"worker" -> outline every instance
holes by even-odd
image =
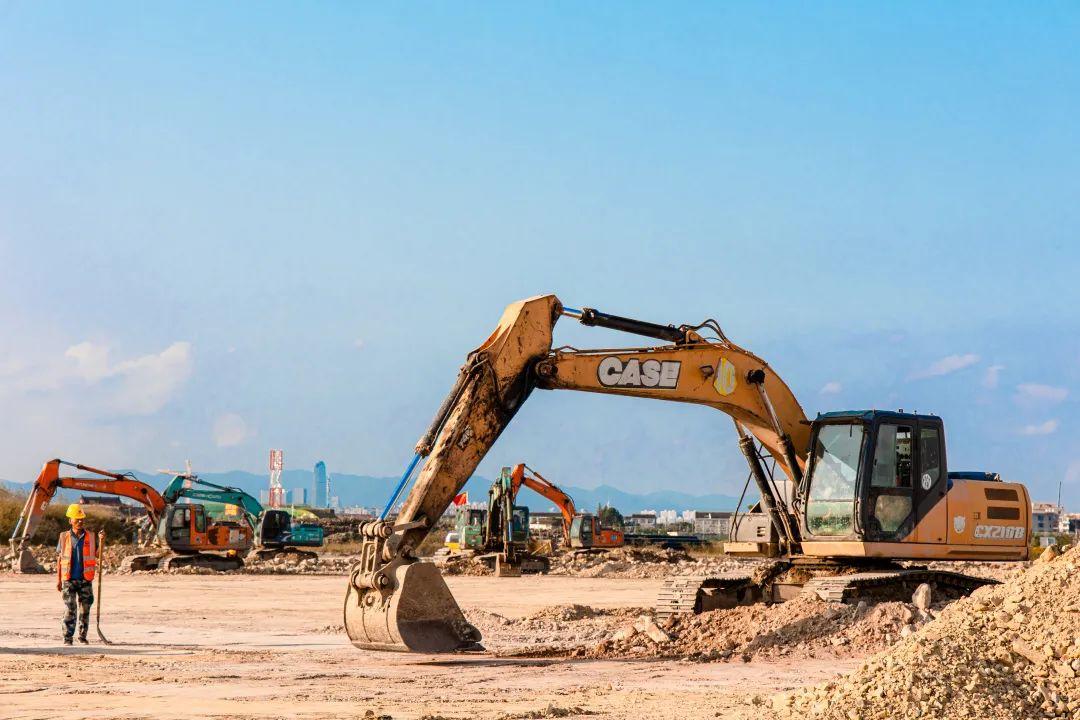
[[[79,504],[70,504],[65,515],[70,520],[71,530],[62,532],[57,547],[58,556],[57,569],[57,591],[61,592],[66,608],[63,626],[65,645],[72,645],[76,626],[76,610],[78,604],[79,618],[79,641],[83,644],[89,644],[87,639],[90,611],[94,600],[92,587],[97,561],[96,536],[84,528],[85,513]]]

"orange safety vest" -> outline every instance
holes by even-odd
[[[84,533],[83,546],[83,579],[89,582],[94,580],[96,565],[96,535],[86,529]],[[64,531],[60,537],[60,551],[59,558],[62,580],[67,581],[71,579],[72,531]]]

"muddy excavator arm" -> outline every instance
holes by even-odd
[[[754,440],[761,444],[796,485],[801,481],[810,432],[809,422],[791,391],[763,360],[729,341],[714,320],[695,326],[664,326],[584,309],[566,309],[554,295],[543,295],[509,305],[492,335],[468,356],[450,393],[419,443],[411,469],[422,456],[428,459],[395,520],[386,519],[395,499],[388,504],[380,519],[363,525],[361,557],[351,571],[344,612],[346,630],[356,647],[437,652],[477,647],[479,632],[468,624],[434,565],[416,561],[415,552],[534,388],[576,390],[709,405],[733,417],[744,454],[760,459]],[[557,319],[565,314],[586,325],[605,327],[666,341],[663,346],[608,350],[552,349],[552,332]],[[762,473],[755,473],[765,509],[792,544],[798,541],[788,513],[773,506],[777,495]]]
[[[563,526],[565,542],[569,545],[571,525],[576,514],[576,507],[571,496],[563,491],[524,463],[520,463],[513,467],[511,478],[512,486],[512,496],[516,497],[518,491],[521,486],[527,487],[556,505],[563,517]],[[532,476],[526,475],[526,469],[532,472]]]
[[[153,527],[157,525],[167,505],[161,495],[152,487],[127,474],[120,474],[58,459],[54,459],[45,463],[29,494],[9,541],[12,551],[17,554],[17,567],[23,571],[28,571],[36,565],[29,553],[27,546],[34,535],[47,506],[59,488],[75,489],[130,498],[144,505]],[[60,477],[60,466],[68,466],[100,477]]]

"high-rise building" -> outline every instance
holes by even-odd
[[[292,505],[307,505],[307,488],[294,488],[289,491],[289,500]]]
[[[312,507],[323,508],[327,507],[328,495],[328,478],[326,470],[326,464],[322,461],[318,461],[314,467],[314,473],[312,499]]]

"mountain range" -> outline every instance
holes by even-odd
[[[738,498],[721,494],[694,495],[670,490],[657,491],[643,494],[624,491],[611,486],[602,485],[595,488],[562,486],[563,490],[571,495],[580,510],[593,510],[600,504],[611,505],[624,514],[653,510],[674,509],[733,510]],[[331,496],[337,496],[341,507],[357,505],[382,508],[385,504],[400,478],[331,473]],[[269,487],[269,475],[237,471],[199,473],[199,477],[211,483],[239,488],[258,498],[261,491]],[[282,471],[281,482],[287,492],[297,488],[306,488],[309,502],[313,499],[313,471],[295,469]],[[492,480],[474,475],[464,486],[470,502],[486,502],[487,492]],[[518,503],[526,505],[533,511],[549,511],[553,505],[547,500],[524,488],[518,498]],[[148,473],[137,470],[127,470],[145,483],[163,489],[170,478],[159,473]],[[32,483],[0,481],[1,484],[17,492],[26,492]],[[69,492],[61,496],[71,498]]]

